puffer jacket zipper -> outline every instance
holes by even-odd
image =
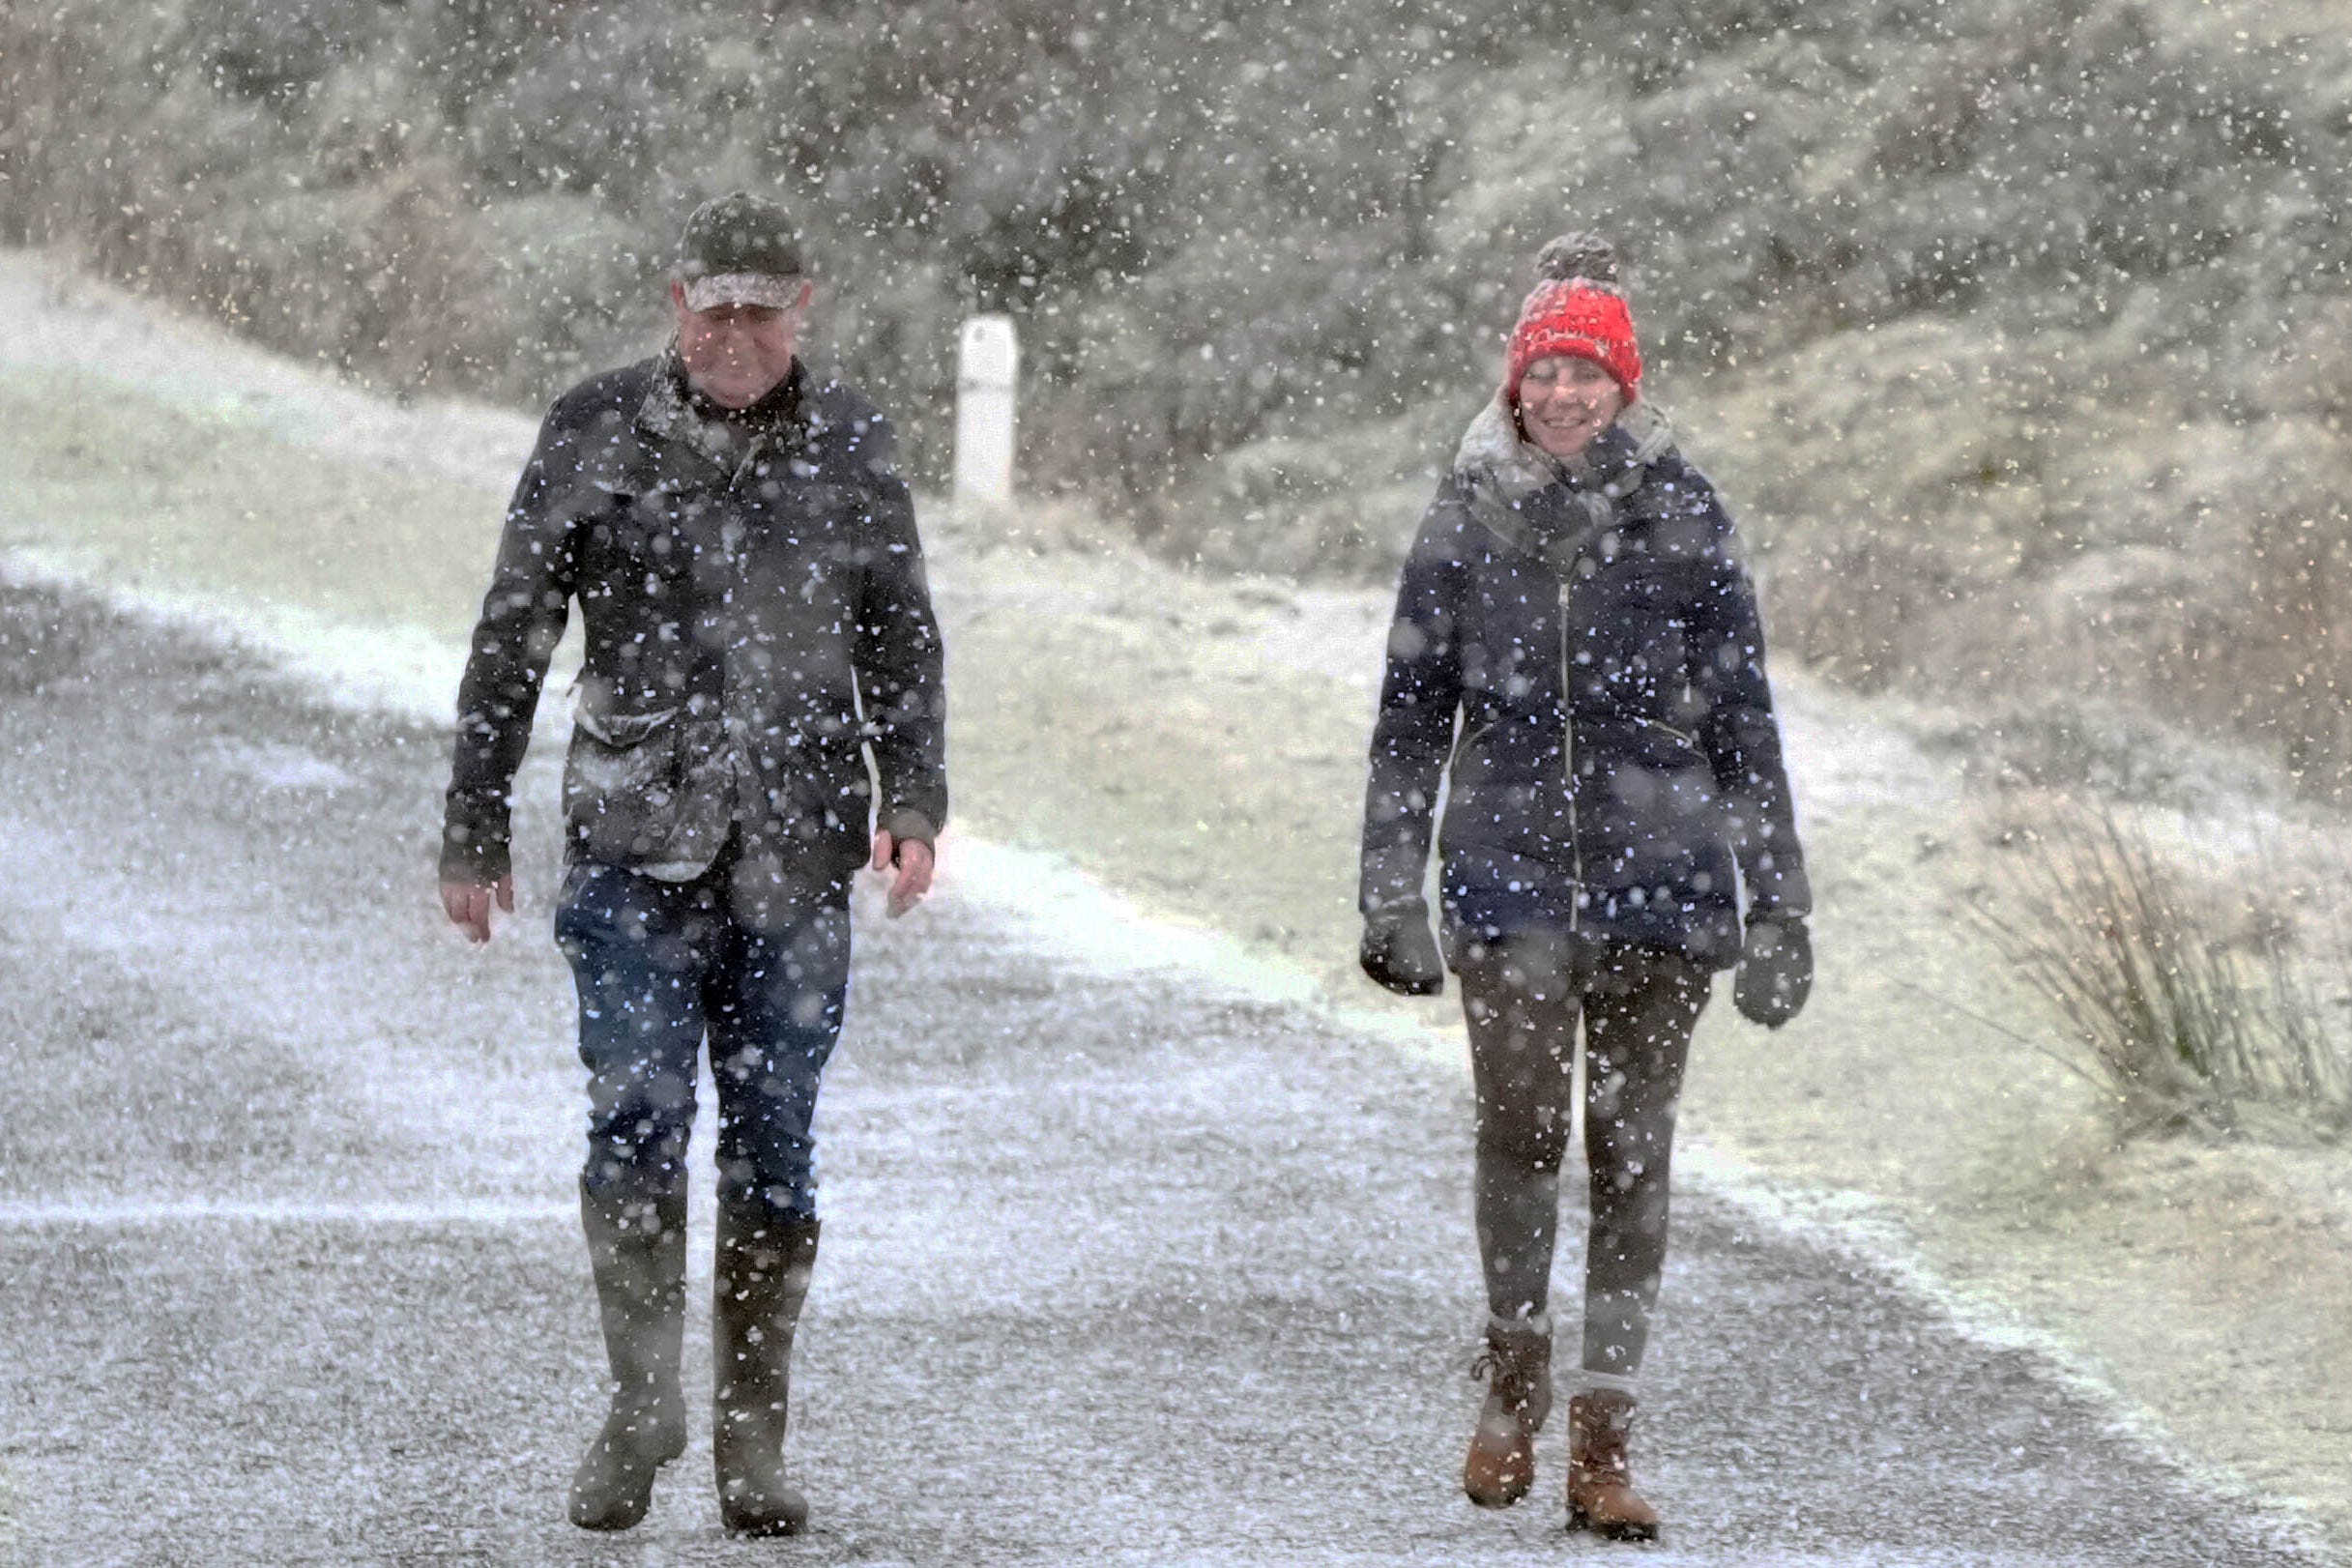
[[[1563,774],[1567,798],[1568,825],[1572,857],[1572,893],[1569,933],[1576,936],[1586,898],[1577,798],[1574,694],[1573,627],[1570,604],[1577,562],[1582,556],[1581,549],[1565,563],[1559,576],[1560,653]]]

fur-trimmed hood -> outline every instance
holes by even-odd
[[[1619,504],[1641,488],[1650,468],[1678,450],[1671,422],[1646,399],[1627,404],[1614,422],[1574,459],[1557,459],[1524,438],[1507,394],[1499,390],[1469,425],[1458,447],[1451,471],[1472,517],[1503,539],[1550,559],[1565,551],[1570,556],[1590,538],[1616,521]],[[1536,528],[1525,508],[1529,499],[1552,486],[1564,485],[1572,503],[1583,516],[1560,535]]]

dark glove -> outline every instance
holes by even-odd
[[[1388,909],[1367,918],[1358,957],[1365,973],[1385,989],[1404,996],[1432,996],[1443,992],[1445,972],[1425,903],[1416,902]]]
[[[1808,928],[1801,917],[1763,914],[1750,916],[1742,955],[1736,971],[1733,1000],[1737,1012],[1750,1021],[1775,1030],[1794,1018],[1806,1002],[1813,981],[1813,957]]]

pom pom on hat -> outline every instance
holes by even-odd
[[[1589,232],[1573,232],[1558,236],[1547,243],[1537,254],[1536,269],[1538,281],[1569,281],[1580,278],[1615,286],[1619,279],[1619,263],[1614,247],[1604,238]]]

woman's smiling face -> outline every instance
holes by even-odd
[[[1521,382],[1518,399],[1521,423],[1527,438],[1553,457],[1566,459],[1577,455],[1620,414],[1626,402],[1615,379],[1595,361],[1576,356],[1551,356],[1530,363]]]

